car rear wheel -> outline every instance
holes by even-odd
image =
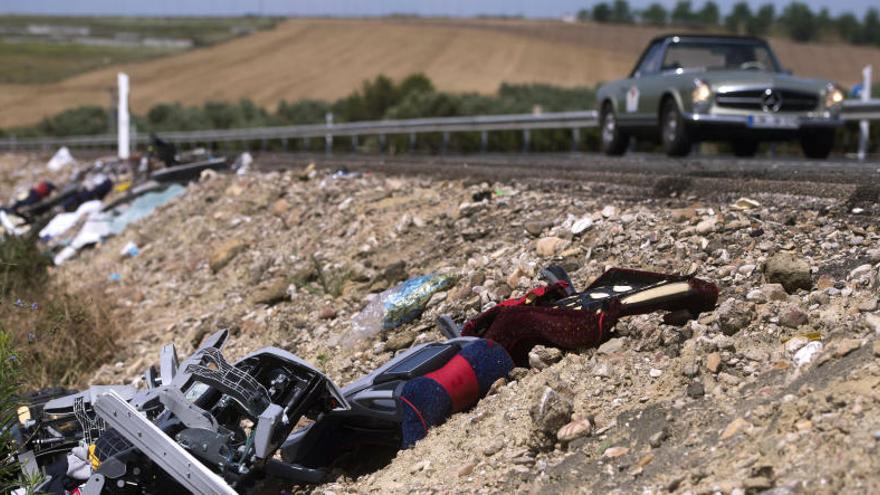
[[[663,105],[661,115],[661,138],[665,152],[668,156],[679,157],[685,156],[690,153],[692,146],[691,140],[683,118],[674,100],[668,98]]]
[[[756,155],[760,142],[751,138],[750,140],[735,140],[731,142],[734,155],[738,157],[752,157]]]
[[[807,131],[802,134],[800,138],[801,145],[804,155],[809,158],[820,159],[824,159],[828,157],[833,149],[835,138],[834,130],[823,130]]]
[[[601,146],[604,153],[611,156],[617,156],[622,155],[626,152],[629,142],[629,136],[623,133],[619,127],[616,116],[610,103],[603,106],[600,118],[601,134]]]

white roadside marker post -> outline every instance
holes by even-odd
[[[118,101],[117,112],[118,154],[119,159],[128,159],[130,155],[130,119],[128,102],[129,84],[129,79],[127,74],[123,73],[118,73]]]
[[[858,156],[859,161],[864,161],[866,157],[869,142],[870,130],[870,125],[868,120],[862,120],[859,122],[860,130]],[[868,102],[871,97],[872,73],[872,66],[869,65],[863,68],[863,86],[861,94],[861,100],[864,102]]]

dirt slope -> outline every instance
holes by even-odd
[[[0,85],[0,127],[28,124],[69,107],[86,104],[107,105],[119,70],[129,72],[133,83],[132,104],[135,112],[143,112],[159,101],[175,101],[196,105],[208,100],[232,100],[247,96],[263,106],[274,107],[280,99],[318,98],[331,99],[346,95],[363,80],[382,73],[397,78],[419,71],[426,73],[441,90],[492,92],[503,82],[545,82],[564,86],[589,85],[623,76],[630,68],[648,40],[662,31],[656,29],[586,24],[573,25],[544,21],[453,20],[437,19],[294,19],[282,23],[275,29],[207,48],[151,61],[99,70],[47,85]],[[836,79],[844,83],[855,83],[864,64],[880,65],[880,49],[834,45],[800,45],[781,40],[773,42],[784,64],[796,72]]]

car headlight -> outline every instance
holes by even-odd
[[[845,97],[843,90],[838,86],[833,84],[829,84],[826,88],[825,95],[825,107],[829,109],[838,108],[842,103]]]
[[[694,88],[692,92],[692,100],[695,108],[706,108],[708,105],[712,96],[712,90],[708,83],[699,79],[694,79]]]

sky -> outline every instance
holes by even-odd
[[[585,6],[590,6],[598,2],[593,0],[348,0],[103,0],[0,0],[0,13],[36,14],[158,15],[239,15],[248,14],[314,16],[378,16],[398,13],[432,16],[518,15],[529,17],[557,18],[567,13],[573,13]],[[826,6],[833,15],[849,11],[861,17],[868,8],[880,6],[879,0],[804,0],[815,12]],[[671,8],[677,1],[671,0],[629,0],[630,6],[642,8],[655,1]],[[747,0],[753,6],[775,2],[778,10],[789,1]],[[721,6],[722,12],[727,12],[737,0],[714,0]],[[692,0],[692,5],[699,9],[704,0]]]

